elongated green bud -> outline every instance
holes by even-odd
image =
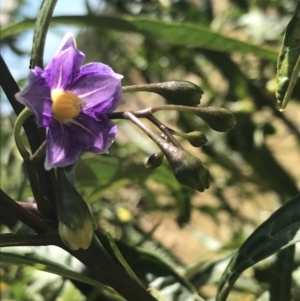
[[[192,146],[196,147],[200,147],[206,144],[207,143],[207,139],[205,134],[199,131],[195,131],[187,133],[184,133],[176,131],[172,129],[169,129],[170,133],[174,135],[182,137],[188,140]]]
[[[186,81],[170,81],[166,82],[141,85],[126,86],[122,88],[123,93],[129,92],[133,92],[144,91],[156,93],[160,95],[166,99],[169,103],[179,105],[192,106],[196,106],[200,104],[200,100],[204,92],[200,87],[190,82]]]
[[[151,87],[152,91],[162,96],[169,102],[173,104],[192,106],[196,106],[200,104],[200,100],[204,92],[200,87],[190,82],[186,81],[170,81],[167,82],[155,84]]]
[[[149,169],[154,169],[158,167],[162,164],[164,157],[164,156],[163,152],[159,152],[151,155],[148,159],[145,165],[146,168]]]
[[[93,228],[94,230],[93,220],[88,206],[76,189],[69,181],[63,168],[57,168],[57,211],[59,223],[59,234],[62,240],[71,250],[86,249],[90,246],[93,235]]]
[[[226,108],[218,107],[199,107],[196,114],[210,126],[213,130],[221,132],[225,132],[230,130],[234,128],[237,122],[235,117],[233,113],[227,109]]]
[[[200,147],[206,144],[207,142],[207,138],[205,134],[199,131],[192,131],[194,132],[187,133],[186,136],[191,145],[195,147]]]
[[[191,188],[201,192],[209,188],[211,178],[208,170],[199,159],[182,149],[176,147],[166,142],[166,143],[159,145],[163,151],[170,165],[174,175],[179,182]]]

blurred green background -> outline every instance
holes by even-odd
[[[123,85],[161,82],[171,80],[188,80],[200,86],[205,91],[200,104],[204,106],[222,106],[232,110],[238,121],[236,128],[228,133],[216,133],[200,120],[192,115],[164,111],[155,115],[171,128],[186,132],[200,130],[207,135],[208,143],[199,150],[182,140],[184,147],[203,161],[212,174],[213,180],[209,190],[199,193],[180,185],[175,179],[166,162],[156,170],[147,170],[144,165],[146,159],[158,150],[157,146],[129,121],[118,121],[118,136],[108,155],[98,156],[84,153],[77,167],[77,187],[91,207],[99,229],[107,230],[116,238],[130,245],[137,246],[158,254],[188,277],[207,300],[215,297],[218,280],[225,267],[227,258],[246,238],[282,204],[298,193],[300,182],[300,82],[296,85],[292,98],[285,112],[279,113],[276,105],[275,92],[276,62],[285,28],[292,15],[297,1],[195,0],[117,0],[89,1],[73,1],[82,11],[77,17],[68,12],[66,0],[58,15],[69,15],[69,19],[57,18],[49,36],[59,41],[66,30],[74,30],[77,34],[77,47],[86,54],[86,62],[100,61],[109,65],[117,72],[124,75]],[[84,297],[72,283],[60,277],[15,265],[1,264],[0,274],[2,300],[98,300]],[[15,117],[6,104],[4,94],[1,90],[1,188],[16,200],[33,201],[20,157],[13,142],[12,130]],[[27,77],[33,26],[23,34],[20,28],[13,35],[8,35],[1,40],[1,49],[9,67],[20,60],[22,71],[14,71],[21,88]],[[257,300],[264,293],[270,274],[270,259],[246,271],[229,300]],[[1,1],[1,16],[4,27],[34,17],[38,11],[29,10],[33,1]],[[125,94],[118,110],[135,110],[165,103],[163,98],[147,92]],[[21,254],[34,252],[49,259],[54,258],[63,251],[41,248],[17,249]],[[2,232],[27,230],[1,212]],[[300,292],[300,269],[295,266],[294,296]],[[46,51],[46,63],[59,45],[51,45]],[[69,264],[67,257],[62,259],[62,263]],[[17,5],[9,6],[13,2]]]

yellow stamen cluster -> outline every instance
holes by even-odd
[[[52,90],[51,95],[52,101],[53,99],[52,110],[53,116],[59,120],[62,121],[66,119],[71,119],[79,115],[81,108],[82,101],[81,100],[78,96],[73,93],[64,91],[62,90]]]

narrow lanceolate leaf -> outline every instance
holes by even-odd
[[[300,240],[300,194],[299,194],[293,198],[271,215],[271,217],[255,230],[253,234],[248,238],[232,258],[225,271],[220,281],[216,301],[225,301],[233,285],[243,271],[258,262],[275,253],[281,249],[294,244]]]
[[[110,245],[111,249],[114,253],[114,254],[117,259],[119,264],[121,264],[121,265],[133,279],[143,287],[143,285],[141,281],[139,279],[126,261],[119,249],[113,238],[111,234],[107,231],[106,234],[106,236]]]
[[[45,40],[46,36],[49,26],[50,22],[57,0],[44,0],[41,5],[35,25],[32,50],[31,53],[31,57],[30,68],[34,68],[36,66],[43,67],[43,59]]]
[[[59,275],[66,278],[74,280],[91,285],[92,286],[100,288],[107,291],[111,293],[117,294],[113,289],[92,278],[82,274],[82,273],[72,271],[68,269],[63,266],[46,259],[43,259],[36,256],[22,255],[14,253],[5,252],[1,251],[1,261],[19,266],[21,265],[31,267],[37,270],[43,271],[54,274]]]
[[[258,56],[275,62],[277,58],[277,53],[271,49],[266,48],[243,41],[238,40],[213,31],[208,27],[202,25],[190,23],[172,22],[127,16],[120,18],[101,16],[59,16],[51,18],[51,25],[60,25],[62,24],[82,26],[91,26],[98,30],[109,29],[125,32],[129,32],[138,33],[161,42],[168,43],[175,45],[182,45],[188,47],[198,47],[232,53],[230,52],[252,53]],[[1,30],[0,35],[1,39],[24,31],[33,27],[35,20],[28,19],[15,24]]]
[[[277,101],[281,111],[285,109],[290,98],[295,85],[297,81],[300,69],[300,1],[298,1],[294,14],[292,18],[288,24],[286,29],[280,54],[278,58],[277,67],[277,86],[276,95]]]
[[[273,265],[271,270],[272,276],[270,279],[269,291],[270,293],[270,301],[286,301],[291,300],[291,288],[293,267],[295,250],[295,246],[293,245],[289,247],[279,251],[276,255],[276,260]]]

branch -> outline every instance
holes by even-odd
[[[128,275],[126,271],[121,267],[110,257],[101,244],[95,234],[91,244],[91,245],[87,250],[71,251],[64,245],[63,248],[91,269],[94,273],[99,279],[101,281],[115,289],[119,294],[129,301],[157,301],[152,295],[147,292],[144,288]]]
[[[55,245],[60,244],[60,240],[59,236],[57,232],[51,232],[51,235],[50,233],[40,234],[10,234],[12,233],[5,234],[1,234],[0,237],[0,247],[23,246],[38,246]]]
[[[24,108],[24,106],[15,99],[15,94],[20,91],[20,90],[16,82],[12,76],[5,62],[0,53],[0,84],[12,107],[17,117]],[[23,126],[29,141],[30,147],[33,155],[39,147],[43,144],[45,133],[44,135],[44,131],[39,130],[37,127],[33,115],[25,121]],[[43,193],[48,200],[54,201],[55,197],[54,192],[55,190],[51,184],[54,177],[54,171],[52,170],[46,172],[43,165],[43,162],[37,162],[37,168],[38,176]]]
[[[57,232],[48,233],[31,235],[17,234],[4,234],[0,235],[0,247],[17,246],[32,246],[55,245],[64,249],[79,260],[89,268],[90,268],[98,279],[116,290],[120,294],[129,301],[156,301],[156,299],[151,295],[144,288],[128,275],[126,271],[116,263],[113,260],[104,249],[95,234],[91,245],[87,250],[71,251],[61,241]]]
[[[21,205],[8,196],[1,188],[0,190],[0,207],[4,208],[22,222],[31,228],[39,232],[43,232],[49,229],[50,228],[44,221],[44,220],[34,214],[21,206]]]

